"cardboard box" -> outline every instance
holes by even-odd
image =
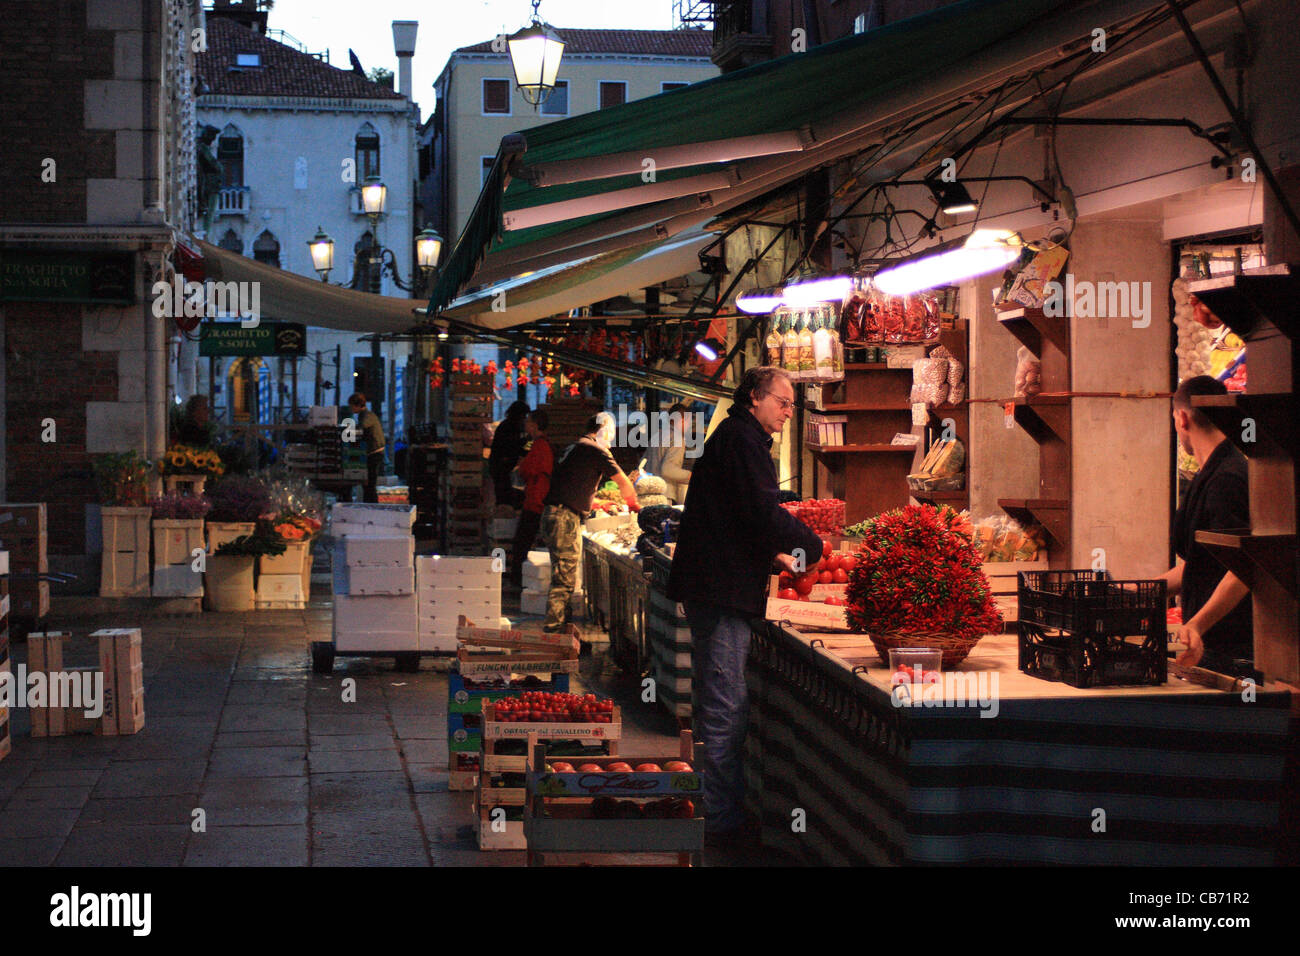
[[[367,631],[392,632],[409,635],[412,650],[417,626],[416,600],[414,595],[373,595],[361,596],[335,595],[334,600],[334,624],[337,632],[362,633]]]
[[[338,425],[338,406],[311,406],[308,410],[308,425],[314,427],[334,427]]]
[[[11,588],[11,609],[14,616],[28,619],[39,619],[48,615],[50,607],[50,599],[49,582],[41,581],[33,589],[23,588],[16,585]],[[147,584],[148,578],[146,573],[145,578],[147,594]]]
[[[810,601],[788,600],[778,598],[777,576],[773,576],[770,581],[765,617],[769,621],[784,622],[815,630],[849,630],[845,607]]]
[[[414,564],[414,537],[409,532],[384,534],[372,529],[371,533],[345,535],[338,540],[335,549],[335,565],[346,565],[352,567],[391,567],[412,568]]]
[[[388,528],[409,532],[416,520],[416,509],[412,506],[404,504],[336,503],[331,510],[331,522],[345,522],[349,524],[368,525],[377,528]]]
[[[11,535],[43,535],[47,529],[47,518],[46,503],[0,503],[0,537]]]
[[[411,595],[415,593],[413,567],[385,567],[351,566],[337,562],[333,566],[333,585],[335,594],[348,596],[369,595]]]
[[[189,564],[156,567],[153,572],[152,597],[202,597],[204,593],[203,581],[204,577],[203,573],[194,571]]]

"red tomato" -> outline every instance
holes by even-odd
[[[845,555],[841,560],[841,566],[846,573],[847,574],[851,574],[858,564],[857,558],[851,555]]]
[[[825,598],[824,604],[830,606],[845,606],[845,602],[843,599],[833,596]]]
[[[689,763],[678,760],[669,761],[664,764],[664,770],[671,773],[690,772],[692,769]]]
[[[822,557],[825,558],[830,556],[832,552],[832,547],[829,541],[823,541]]]
[[[800,597],[806,597],[812,590],[817,581],[818,576],[816,572],[808,572],[796,578],[794,589]]]
[[[818,584],[827,584],[832,583],[833,577],[833,573],[827,570],[823,570],[818,573]]]
[[[550,770],[555,773],[570,773],[575,772],[572,764],[562,761],[558,761],[550,764]]]
[[[841,567],[834,570],[832,577],[833,583],[841,584],[849,582],[848,573]]]
[[[839,556],[833,553],[828,557],[824,558],[819,565],[819,570],[833,572],[841,566],[841,560]]]
[[[631,773],[633,770],[632,766],[628,763],[619,761],[608,764],[605,769],[609,772]]]
[[[787,601],[794,600],[799,600],[799,592],[793,588],[783,588],[778,593],[778,599]]]
[[[652,763],[643,763],[636,766],[635,771],[639,773],[644,772],[658,773],[663,771],[658,764]]]
[[[682,799],[675,806],[675,818],[687,819],[693,817],[695,810],[693,802],[687,799]]]
[[[585,763],[577,767],[577,772],[588,773],[597,773],[604,772],[604,768],[597,764],[591,763]]]

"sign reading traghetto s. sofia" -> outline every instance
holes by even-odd
[[[299,323],[277,322],[264,321],[253,327],[247,328],[240,322],[205,322],[200,325],[199,356],[290,356],[306,354],[306,327]]]
[[[128,252],[91,253],[63,251],[33,252],[6,250],[0,253],[0,301],[73,302],[100,304],[130,305],[136,302],[133,265],[134,255]]]

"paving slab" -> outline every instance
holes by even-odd
[[[206,761],[199,759],[177,760],[145,760],[113,763],[107,768],[94,790],[95,798],[114,798],[180,795],[197,793],[206,768]]]
[[[279,730],[275,731],[249,731],[218,733],[214,741],[214,749],[272,747],[298,746],[303,744],[307,736],[305,730]]]
[[[209,826],[252,826],[304,824],[308,821],[309,782],[306,777],[275,777],[262,779],[208,778],[197,804],[206,811]]]
[[[313,812],[357,811],[410,808],[411,798],[408,779],[404,771],[393,772],[321,773],[311,775],[310,804]]]
[[[58,866],[135,866],[168,867],[181,865],[190,830],[187,824],[159,825],[126,825],[106,824],[74,828],[54,862]]]
[[[5,858],[5,849],[10,841],[26,837],[57,837],[61,840],[70,832],[80,816],[80,807],[60,808],[45,806],[24,806],[0,811],[0,861]]]
[[[449,748],[445,730],[443,736],[437,739],[415,739],[405,738],[400,741],[401,752],[408,764],[434,764],[441,763],[445,770],[449,761]]]
[[[397,742],[390,732],[378,733],[346,734],[333,735],[325,734],[311,734],[309,742],[309,752],[325,752],[347,750],[373,750],[396,749]]]
[[[310,752],[309,765],[312,774],[332,773],[387,771],[400,771],[402,767],[401,759],[394,747],[380,750],[356,750],[352,749],[330,750],[315,750]]]
[[[52,810],[69,809],[81,809],[90,797],[93,788],[89,785],[73,787],[41,788],[21,787],[12,794],[4,806],[6,811],[28,808],[43,808]]]
[[[102,799],[93,798],[86,803],[77,822],[78,826],[109,824],[143,825],[162,824],[179,824],[188,825],[194,820],[193,811],[201,805],[195,793],[183,795],[115,798]]]
[[[186,848],[183,862],[184,866],[246,867],[251,866],[269,867],[306,866],[309,858],[309,832],[305,823],[293,825],[252,826],[229,826],[209,827],[206,832],[192,834]]]
[[[30,835],[4,838],[3,846],[0,846],[0,866],[27,867],[46,867],[52,864],[65,841],[65,835],[49,836]]]
[[[290,777],[301,776],[306,773],[306,748],[300,745],[285,747],[226,748],[213,751],[208,768],[208,777]]]
[[[347,735],[392,732],[392,728],[386,715],[380,714],[349,713],[337,714],[312,714],[307,726],[312,736],[327,735]]]
[[[26,779],[22,785],[26,788],[59,787],[93,787],[98,781],[105,769],[46,769],[43,764],[38,766]]]
[[[301,706],[286,705],[282,706],[256,705],[233,705],[225,707],[219,727],[220,732],[285,730],[300,730],[306,727],[306,716]]]

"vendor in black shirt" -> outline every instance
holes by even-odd
[[[1204,545],[1196,541],[1196,531],[1241,531],[1250,527],[1247,460],[1200,409],[1192,407],[1191,396],[1228,394],[1223,384],[1207,376],[1195,376],[1182,383],[1173,396],[1173,419],[1181,448],[1196,458],[1199,468],[1174,518],[1174,543],[1179,562],[1162,576],[1171,595],[1181,594],[1183,624],[1175,639],[1188,646],[1177,658],[1178,663],[1227,673],[1250,674],[1245,662],[1253,661],[1252,605],[1246,584],[1222,566]]]

